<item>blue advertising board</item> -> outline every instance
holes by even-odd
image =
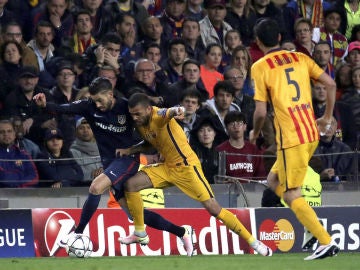
[[[34,249],[34,243],[32,221],[32,216],[31,209],[17,210],[12,210],[0,210],[0,257],[4,258],[7,257],[34,257],[35,254]]]
[[[258,239],[264,242],[276,252],[302,252],[301,248],[304,238],[304,228],[297,220],[293,212],[288,208],[261,208],[255,209],[257,234]],[[353,207],[349,206],[346,207],[343,206],[339,207],[315,207],[314,209],[325,228],[343,252],[353,252],[360,251],[360,211],[358,206]],[[314,249],[317,247],[315,244]]]

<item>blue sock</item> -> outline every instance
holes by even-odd
[[[79,223],[75,230],[75,233],[83,233],[84,230],[86,226],[97,209],[101,198],[101,195],[95,195],[88,193],[88,197],[83,206]]]
[[[184,227],[178,226],[165,219],[160,215],[154,212],[144,209],[144,220],[145,224],[149,226],[158,230],[168,231],[169,232],[179,237],[183,236],[185,232],[185,231]]]

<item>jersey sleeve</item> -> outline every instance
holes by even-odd
[[[302,55],[302,57],[305,59],[300,60],[306,62],[308,67],[310,79],[311,78],[315,80],[319,80],[318,79],[323,72],[324,74],[324,70],[319,67],[314,60],[306,55]]]
[[[265,73],[261,71],[261,64],[259,63],[260,59],[258,62],[254,63],[251,69],[251,81],[252,85],[254,88],[254,100],[256,100],[266,102],[268,101],[267,88],[265,83],[265,79],[263,78],[264,74]]]
[[[165,125],[170,121],[172,117],[170,115],[170,110],[167,108],[160,108],[153,106],[154,113],[153,114],[153,119],[154,119],[157,126],[160,127],[164,126]]]
[[[67,104],[57,104],[52,102],[48,102],[46,106],[46,110],[52,113],[56,113],[75,114],[84,116],[91,105],[89,103],[92,101],[86,100],[78,100],[80,101],[75,101],[71,103]]]

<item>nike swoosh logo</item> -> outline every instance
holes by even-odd
[[[114,173],[112,172],[114,171],[110,171],[110,174],[116,177],[116,174]]]
[[[100,118],[104,117],[102,115],[98,115],[96,112],[94,115],[94,117]]]

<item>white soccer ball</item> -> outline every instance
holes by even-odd
[[[91,240],[88,236],[81,234],[78,234],[74,235],[68,239],[66,248],[67,254],[71,257],[82,258],[86,258],[90,256],[93,250],[93,244]]]

